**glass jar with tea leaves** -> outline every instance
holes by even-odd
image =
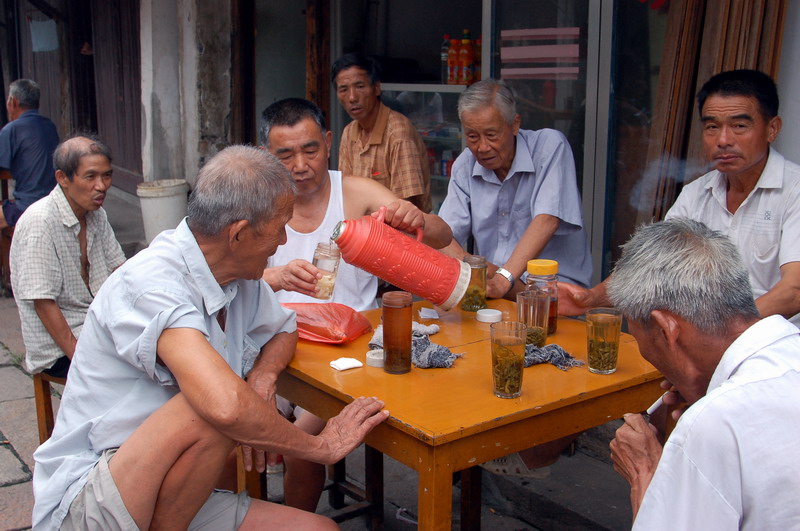
[[[554,260],[544,259],[534,259],[528,261],[527,266],[526,290],[537,289],[550,293],[550,305],[548,315],[548,327],[547,334],[551,335],[555,333],[557,329],[558,303],[558,262]]]
[[[460,304],[462,310],[467,311],[476,312],[481,309],[486,308],[487,304],[486,292],[487,276],[487,264],[484,256],[474,255],[468,255],[464,257],[463,261],[470,266],[470,279],[464,295]]]

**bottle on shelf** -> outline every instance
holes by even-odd
[[[448,67],[448,71],[447,84],[458,84],[459,77],[458,74],[458,64],[460,41],[457,39],[451,39],[448,51],[448,57],[447,61]]]
[[[474,63],[474,73],[473,77],[474,81],[480,81],[482,78],[481,70],[482,48],[482,38],[475,39],[474,50],[474,54],[475,58]]]
[[[458,84],[469,85],[473,83],[474,71],[474,50],[470,39],[469,38],[469,31],[465,29],[463,37],[461,41],[461,46],[459,50],[459,59],[458,63],[459,73],[459,80]]]
[[[447,84],[449,75],[448,59],[448,55],[450,47],[450,34],[444,34],[444,38],[443,42],[441,46],[440,56],[441,64],[441,84]]]

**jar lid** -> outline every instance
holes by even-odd
[[[377,367],[384,367],[384,353],[383,349],[374,349],[376,350],[371,350],[366,353],[366,362],[368,366]]]
[[[476,318],[478,321],[490,323],[499,322],[502,320],[502,313],[500,310],[492,309],[480,309],[476,314]]]
[[[527,261],[527,273],[530,275],[556,275],[558,272],[558,262],[554,260],[544,259],[535,259]]]

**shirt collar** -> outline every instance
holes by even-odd
[[[50,195],[51,195],[56,205],[61,218],[63,225],[67,227],[72,227],[78,224],[79,221],[71,207],[60,185],[56,184],[56,185]]]
[[[175,228],[174,237],[183,257],[191,277],[202,295],[207,314],[212,315],[227,305],[235,296],[238,289],[238,282],[234,281],[224,287],[218,284],[192,232],[188,227],[186,218]]]
[[[792,324],[781,316],[773,315],[762,319],[751,326],[730,345],[723,355],[712,376],[707,390],[707,394],[721,385],[735,374],[741,364],[749,358],[776,341],[792,335],[798,334],[798,329]]]
[[[764,169],[754,189],[779,189],[783,187],[785,159],[778,151],[771,147],[769,148],[768,159]],[[721,172],[714,170],[714,176],[706,183],[705,188],[720,193],[727,194],[727,180]]]
[[[521,134],[516,134],[516,148],[515,155],[508,173],[504,181],[509,180],[514,174],[523,172],[530,173],[535,173],[535,166],[532,159],[530,151]],[[476,159],[473,168],[473,175],[481,177],[488,182],[500,182],[494,171],[486,168],[479,164]]]
[[[378,114],[375,124],[370,134],[368,144],[373,145],[379,145],[383,143],[383,136],[388,124],[390,109],[385,105],[379,101]],[[355,139],[359,139],[362,129],[361,125],[355,120],[354,125],[356,134]]]

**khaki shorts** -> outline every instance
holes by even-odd
[[[89,474],[85,485],[73,502],[61,526],[61,530],[69,531],[76,530],[125,530],[138,531],[138,527],[126,509],[108,468],[108,463],[118,449],[114,448],[105,451],[98,463]],[[246,492],[235,494],[229,491],[219,491],[215,490],[202,507],[189,526],[189,530],[206,530],[210,531],[238,529],[246,515],[251,502]]]

